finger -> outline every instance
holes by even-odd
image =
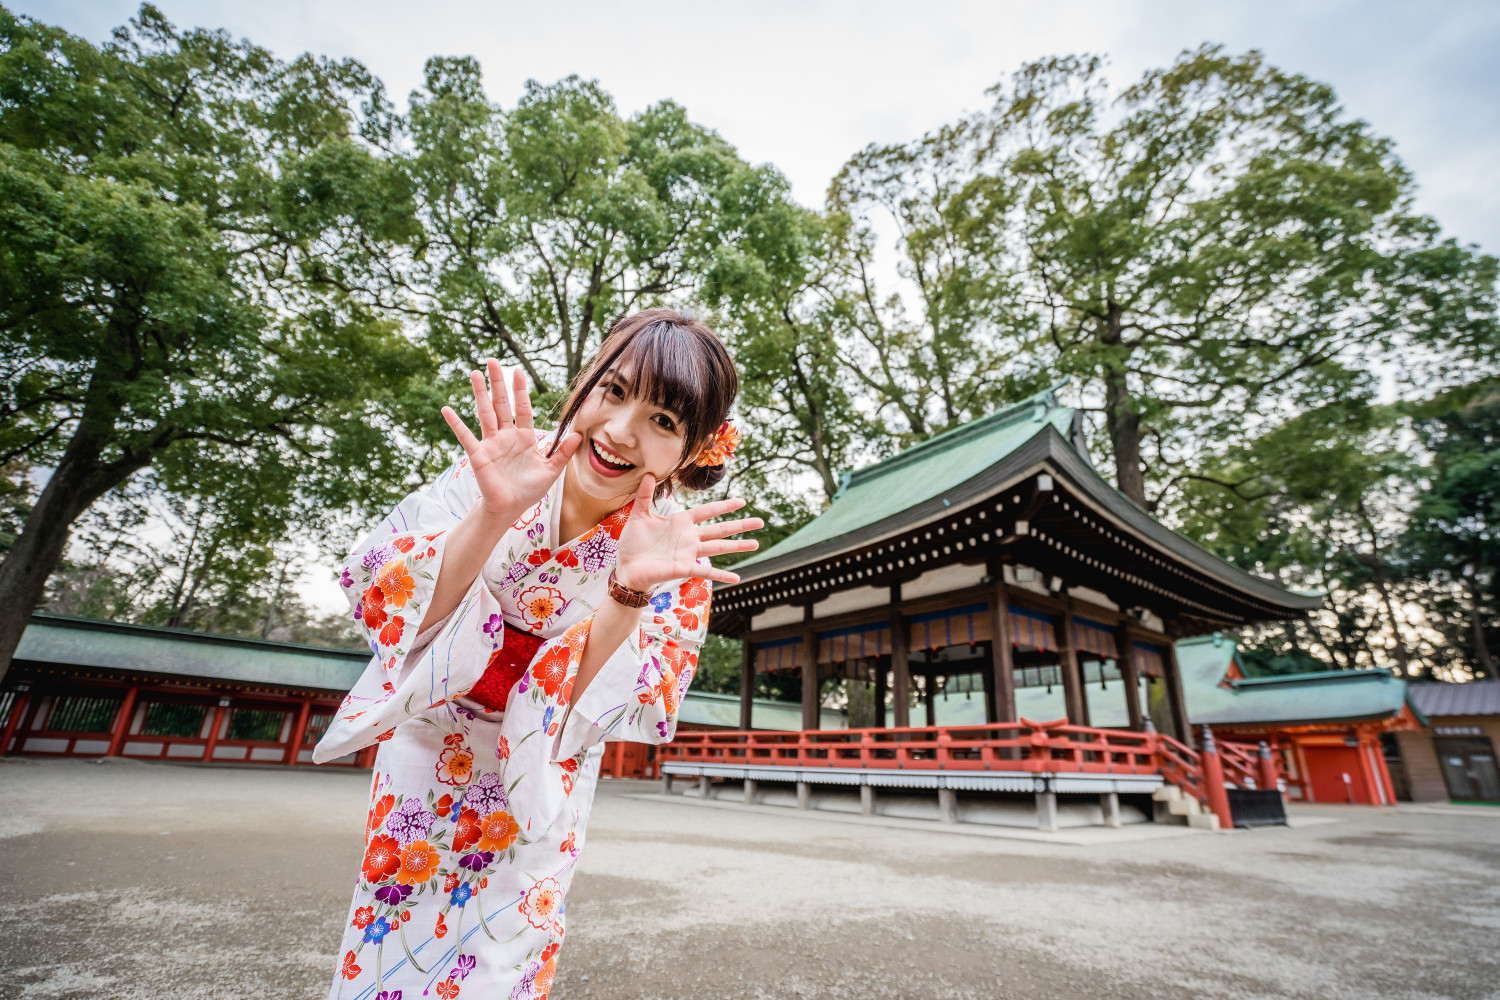
[[[739,575],[727,570],[705,565],[701,565],[694,571],[697,576],[729,584],[738,583],[740,579]]]
[[[711,557],[734,552],[755,551],[759,546],[759,542],[752,539],[727,539],[704,541],[698,547],[698,555]]]
[[[512,416],[509,398],[506,390],[504,372],[498,360],[491,358],[485,362],[489,377],[491,402],[499,429],[511,427]]]
[[[549,467],[555,472],[560,472],[562,468],[571,458],[578,449],[583,439],[582,433],[576,432],[569,432],[562,440],[548,461]]]
[[[479,443],[465,423],[450,407],[444,406],[441,410],[442,415],[457,439],[467,454],[472,455]]]
[[[517,427],[529,430],[534,429],[534,418],[527,384],[524,373],[518,366],[514,372],[512,385],[515,411],[515,423]]]
[[[699,536],[701,540],[707,540],[721,538],[747,531],[759,530],[764,527],[764,521],[759,518],[748,518],[702,525],[699,529]]]
[[[636,508],[632,511],[632,515],[641,514],[648,510],[653,498],[656,482],[654,475],[646,472],[642,479],[635,498],[639,502]]]
[[[495,412],[492,404],[487,396],[484,378],[478,370],[470,372],[470,379],[475,398],[476,412],[481,429],[482,436],[488,437],[498,429],[495,420]]]
[[[746,501],[740,498],[733,498],[706,504],[693,508],[688,511],[694,523],[702,523],[745,506]]]

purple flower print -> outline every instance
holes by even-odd
[[[497,614],[492,614],[487,622],[482,626],[482,630],[488,635],[492,637],[500,633],[503,628],[503,619],[501,615]]]
[[[524,560],[519,560],[511,566],[505,577],[498,582],[498,589],[503,589],[520,582],[535,568]]]
[[[402,1000],[403,991],[397,988],[396,990],[382,991],[375,995],[375,1000]]]
[[[617,549],[617,542],[607,531],[601,530],[596,532],[589,538],[574,548],[574,553],[578,560],[580,569],[586,573],[595,573],[613,564]]]
[[[341,571],[340,582],[341,587],[347,589],[353,586],[353,578],[346,565]]]
[[[459,867],[475,872],[479,872],[489,867],[494,857],[494,852],[482,851],[463,855],[459,861]]]
[[[517,983],[510,996],[510,1000],[531,1000],[533,993],[536,978],[541,968],[541,964],[534,961],[528,966],[527,971]]]
[[[393,545],[385,545],[369,550],[362,559],[362,566],[366,569],[374,569],[390,561],[397,552]]]
[[[666,721],[658,721],[656,724],[660,735],[663,739],[667,738],[669,734],[669,728]]]
[[[400,806],[386,818],[386,828],[404,847],[417,840],[426,838],[435,821],[435,815],[427,810],[417,798],[413,797],[404,800]]]
[[[495,772],[483,772],[468,785],[465,794],[465,805],[482,817],[499,810],[508,809],[508,797],[500,774]]]
[[[471,955],[460,955],[457,959],[456,966],[450,973],[449,978],[457,977],[461,980],[467,977],[468,974],[475,969],[477,962],[475,957]]]
[[[386,905],[393,906],[398,906],[406,900],[413,892],[415,887],[408,884],[395,884],[380,887],[375,893],[376,900]]]

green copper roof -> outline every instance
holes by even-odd
[[[1245,679],[1222,684],[1238,647],[1228,636],[1205,636],[1178,641],[1176,648],[1190,720],[1195,724],[1224,725],[1354,720],[1391,717],[1401,711],[1406,699],[1406,682],[1385,670],[1340,670]]]
[[[1050,425],[1066,438],[1071,434],[1075,410],[1057,405],[1054,388],[1015,405],[920,443],[892,457],[849,473],[828,509],[776,545],[736,564],[736,571],[842,536],[935,498],[972,478],[976,472],[998,462]]]
[[[17,661],[146,672],[208,680],[324,690],[341,694],[352,688],[371,656],[367,651],[351,651],[217,635],[190,631],[37,613],[32,616],[15,655]]]
[[[687,724],[719,726],[739,729],[739,696],[689,690],[679,710],[678,721]],[[760,730],[801,731],[801,702],[782,702],[756,698],[752,704],[752,728]],[[821,708],[821,729],[847,729],[846,715],[837,709]]]

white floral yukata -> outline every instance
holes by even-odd
[[[603,604],[628,506],[578,538],[559,545],[558,525],[563,479],[507,531],[453,614],[417,636],[444,554],[446,534],[480,498],[476,482],[463,457],[427,490],[408,496],[350,555],[340,579],[375,655],[314,751],[315,762],[325,762],[379,742],[366,833],[366,849],[329,997],[356,1000],[543,998],[549,993],[564,932],[565,894],[583,843],[605,736],[661,744],[674,735],[677,708],[690,683],[706,627],[710,589],[705,579],[690,578],[657,587],[635,638],[614,652],[572,708],[567,705],[594,611]],[[503,623],[546,639],[498,713],[465,698],[506,639]],[[668,497],[654,502],[658,514],[682,509]]]

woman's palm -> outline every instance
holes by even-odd
[[[512,419],[510,401],[498,361],[488,360],[489,389],[486,393],[484,377],[477,371],[470,374],[482,436],[478,440],[449,406],[441,412],[465,451],[487,510],[513,519],[539,500],[554,483],[581,440],[581,434],[569,434],[548,457],[538,445],[528,393],[520,370],[514,375],[515,413]]]
[[[617,552],[617,578],[626,587],[644,591],[670,581],[691,577],[698,577],[729,583],[738,582],[738,575],[698,560],[718,555],[757,549],[758,542],[748,539],[732,539],[727,536],[764,527],[760,518],[708,523],[711,519],[745,506],[742,499],[723,500],[662,516],[651,509],[656,480],[649,472],[643,478],[630,515],[622,532]]]

